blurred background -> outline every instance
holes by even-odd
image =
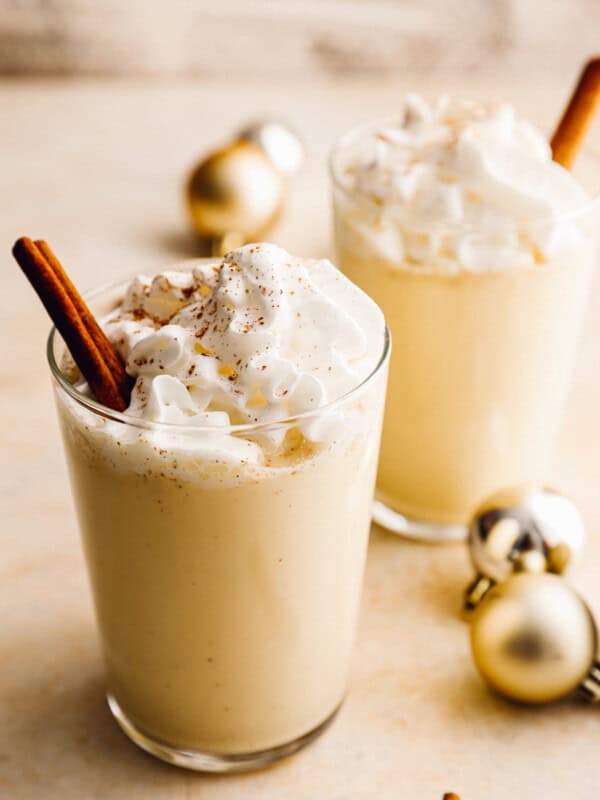
[[[4,563],[0,576],[0,614],[2,618],[0,704],[7,723],[0,725],[0,796],[17,800],[83,800],[191,796],[195,784],[126,752],[103,704],[101,672],[87,586],[56,426],[44,349],[49,320],[9,253],[14,240],[23,235],[47,239],[82,291],[139,272],[148,273],[199,253],[183,199],[187,176],[200,159],[253,119],[276,118],[290,125],[304,142],[306,158],[291,182],[286,210],[269,237],[299,256],[332,255],[326,158],[338,136],[357,123],[394,112],[403,93],[413,89],[431,98],[445,90],[473,98],[504,97],[549,134],[554,128],[583,63],[600,49],[600,0],[0,0],[0,265],[2,269],[0,403],[0,498]],[[539,719],[544,748],[521,747],[529,716],[516,726],[508,709],[491,724],[479,697],[464,691],[438,710],[440,731],[458,720],[470,738],[435,735],[435,757],[421,762],[396,747],[393,736],[431,735],[421,718],[410,728],[390,699],[399,686],[411,687],[427,704],[430,687],[410,671],[397,673],[378,658],[382,670],[372,674],[357,661],[354,692],[361,710],[354,723],[362,741],[377,743],[370,750],[347,744],[355,768],[332,770],[330,751],[293,773],[282,794],[307,797],[415,796],[440,797],[440,770],[447,788],[464,787],[464,798],[523,797],[523,786],[534,776],[537,796],[558,800],[566,796],[554,775],[579,775],[590,781],[579,800],[596,800],[598,794],[593,712],[584,728],[579,716],[562,707]],[[553,481],[583,507],[593,533],[600,528],[598,445],[593,432],[600,402],[599,361],[600,314],[590,313]],[[435,636],[448,627],[448,604],[459,597],[468,571],[462,547],[436,552],[434,567],[415,562],[417,550],[396,550],[397,582],[383,589],[382,573],[372,572],[364,604],[376,626],[365,633],[371,659],[380,633],[397,626],[383,611],[403,606],[406,597],[419,599],[428,630],[432,663],[440,663]],[[589,184],[600,185],[600,127],[597,122],[580,163]],[[470,663],[461,621],[455,619],[457,673]],[[423,615],[403,615],[402,632],[421,644]],[[594,559],[588,558],[579,577],[584,588],[599,586]],[[216,780],[207,791],[223,798]],[[598,282],[591,301],[600,309]]]
[[[6,75],[80,76],[85,75],[137,76],[157,78],[177,77],[255,80],[275,75],[281,78],[357,77],[384,78],[400,73],[495,72],[551,78],[566,70],[571,73],[584,54],[597,48],[600,25],[600,2],[589,0],[218,0],[0,0],[0,72]]]
[[[142,263],[149,268],[198,253],[183,203],[183,186],[191,168],[208,151],[226,143],[239,128],[254,120],[276,118],[290,125],[303,140],[307,157],[291,188],[287,209],[271,238],[308,255],[330,254],[329,206],[326,157],[339,134],[363,120],[392,113],[401,94],[412,89],[431,97],[446,91],[474,97],[504,97],[550,133],[583,62],[598,47],[600,1],[589,0],[127,0],[0,0],[0,169],[4,177],[0,201],[13,210],[4,224],[8,241],[37,223],[80,264],[84,257],[109,276],[122,273],[125,254],[132,270]]]
[[[33,229],[55,242],[85,287],[97,282],[98,270],[106,280],[140,269],[152,270],[172,261],[201,254],[185,205],[184,188],[191,169],[208,153],[226,144],[242,126],[266,119],[280,120],[297,133],[305,148],[305,160],[292,181],[284,214],[268,237],[304,255],[332,255],[326,158],[338,136],[361,121],[393,113],[405,91],[412,90],[431,98],[445,91],[473,98],[504,98],[550,135],[583,63],[599,48],[600,0],[127,0],[0,0],[0,205],[11,212],[0,218],[0,235],[6,243]],[[596,124],[577,170],[593,176],[600,157],[600,124]]]

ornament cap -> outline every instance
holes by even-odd
[[[465,611],[473,611],[479,604],[486,595],[495,584],[490,578],[479,573],[467,587],[465,591],[464,607]]]
[[[590,703],[595,703],[600,702],[600,661],[595,660],[588,674],[579,686],[579,693]]]

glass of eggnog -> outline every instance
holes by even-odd
[[[571,173],[552,160],[551,150],[543,134],[504,104],[482,104],[443,97],[433,104],[410,94],[397,117],[371,123],[344,135],[331,156],[335,236],[338,264],[348,277],[368,293],[383,310],[394,340],[374,517],[383,527],[413,538],[440,541],[464,538],[467,518],[483,499],[506,486],[545,480],[574,362],[590,276],[597,254],[598,206]]]
[[[256,244],[231,252],[221,261],[200,260],[166,270],[152,278],[143,276],[90,297],[90,304],[134,382],[128,409],[118,413],[99,404],[77,376],[59,336],[52,331],[48,351],[70,476],[87,561],[106,668],[109,708],[133,742],[159,758],[192,769],[225,772],[262,767],[290,754],[317,736],[334,716],[345,695],[369,530],[386,384],[389,339],[383,316],[375,304],[327,261],[297,259],[275,245]]]

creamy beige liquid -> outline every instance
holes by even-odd
[[[351,431],[333,441],[301,450],[276,467],[238,469],[206,463],[195,465],[174,452],[160,451],[168,470],[161,475],[160,459],[149,445],[130,453],[117,434],[103,435],[97,421],[58,391],[58,403],[73,488],[89,568],[108,675],[109,689],[130,721],[144,733],[173,746],[223,754],[239,754],[278,746],[306,733],[329,717],[344,697],[364,564],[385,386],[385,369],[351,400],[355,416]]]
[[[378,497],[393,509],[415,518],[443,522],[464,522],[483,498],[506,485],[544,479],[571,375],[593,257],[588,247],[567,263],[549,263],[530,268],[510,268],[492,271],[446,273],[384,261],[346,246],[345,220],[337,219],[338,266],[382,307],[392,334],[393,346],[377,488]]]

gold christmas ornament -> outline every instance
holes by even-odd
[[[303,151],[299,139],[281,123],[265,121],[248,126],[238,134],[234,141],[202,160],[193,170],[188,181],[186,195],[192,225],[199,236],[210,241],[213,254],[220,255],[245,243],[261,239],[277,220],[284,206],[287,190],[287,176],[298,169],[302,159]]]
[[[213,253],[220,256],[229,249],[253,240],[260,239],[272,225],[281,211],[285,193],[285,180],[260,147],[252,142],[239,140],[210,155],[195,168],[188,181],[187,192],[188,207],[194,229],[201,237],[211,240]]]
[[[490,498],[477,509],[469,525],[468,543],[471,559],[477,575],[465,591],[465,609],[469,611],[475,608],[490,589],[497,583],[505,580],[512,574],[519,571],[563,574],[572,564],[582,548],[585,536],[583,520],[577,508],[570,500],[554,490],[520,486],[498,493]]]
[[[258,144],[278,170],[287,175],[295,173],[299,168],[302,162],[304,154],[304,149],[300,140],[293,132],[280,122],[271,120],[265,120],[248,125],[240,132],[238,138]]]
[[[496,690],[507,698],[529,704],[539,704],[555,701],[579,688],[590,701],[600,700],[600,664],[596,661],[597,645],[597,630],[592,614],[581,598],[558,576],[545,573],[517,573],[492,588],[474,611],[470,629],[472,653],[477,668],[485,680]]]

